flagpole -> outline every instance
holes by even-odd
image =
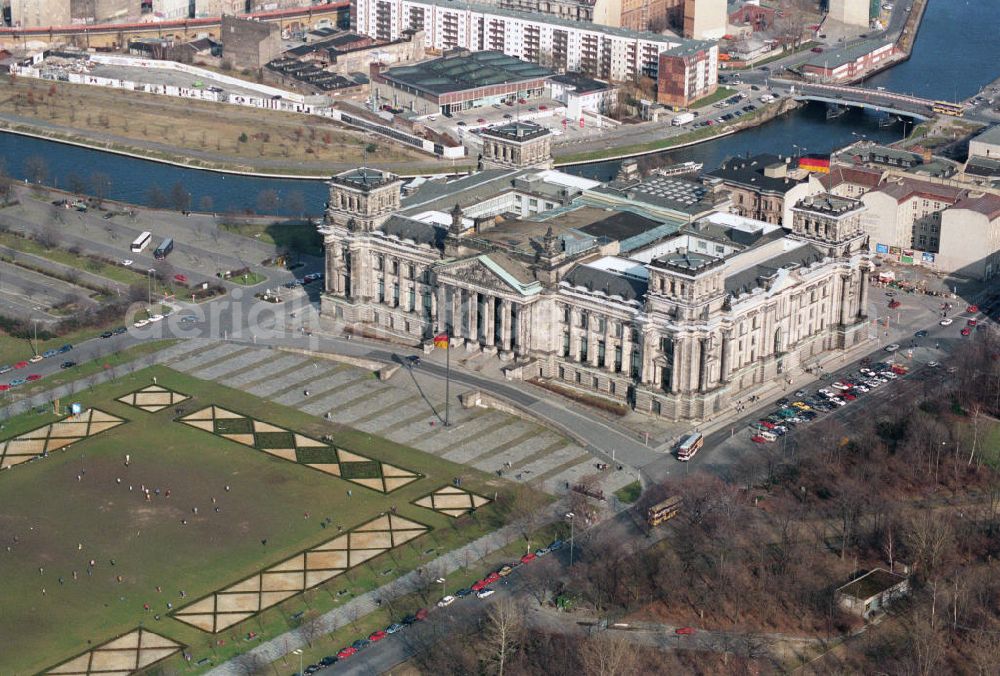
[[[450,410],[450,355],[451,351],[450,340],[450,331],[446,331],[445,335],[448,341],[448,344],[446,348],[446,389],[445,416],[444,425],[445,427],[449,426]]]

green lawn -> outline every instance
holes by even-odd
[[[106,329],[103,328],[87,328],[71,332],[59,337],[45,340],[34,341],[30,339],[22,339],[0,334],[0,364],[10,364],[17,361],[26,360],[36,353],[35,348],[37,344],[37,353],[40,354],[49,349],[57,349],[66,343],[73,344],[85,341],[98,335]]]
[[[268,280],[265,275],[253,271],[242,275],[234,275],[229,278],[228,281],[238,284],[248,286],[254,286]]]
[[[633,481],[614,492],[614,494],[621,502],[629,504],[634,503],[640,496],[642,492],[641,484],[637,481]]]
[[[508,483],[362,432],[340,427],[237,391],[155,366],[74,396],[73,400],[128,419],[128,423],[53,453],[44,461],[21,465],[0,474],[0,532],[20,537],[11,553],[4,552],[4,573],[0,577],[0,637],[18,650],[0,650],[0,673],[30,673],[48,667],[141,624],[189,647],[195,662],[208,656],[215,664],[249,647],[243,639],[250,630],[267,639],[295,625],[295,613],[320,613],[353,596],[375,588],[502,524],[502,510],[491,505],[458,520],[412,505],[412,501],[462,475],[464,486],[486,496],[505,491]],[[432,531],[225,631],[211,635],[166,616],[166,602],[173,602],[175,609],[332,536],[320,523],[327,515],[347,529],[376,517],[393,506],[405,517],[432,527]],[[190,412],[211,403],[318,438],[331,433],[337,446],[422,473],[425,477],[386,496],[173,421],[172,407],[151,415],[114,400],[149,383],[155,375],[159,384],[193,396],[182,404]],[[5,438],[52,421],[52,414],[30,414],[5,422]],[[145,502],[137,494],[139,484],[172,490],[172,497]],[[178,671],[187,667],[178,656],[163,667]],[[92,576],[85,574],[90,558],[97,560]],[[124,453],[131,453],[131,466],[124,468]],[[222,511],[214,513],[212,496]]]
[[[720,86],[714,93],[696,101],[689,106],[689,109],[694,110],[704,106],[713,104],[737,93],[736,90]]]
[[[293,255],[302,254],[317,256],[323,256],[323,238],[317,231],[315,226],[308,222],[259,222],[224,223],[219,225],[221,229],[275,245],[279,250]]]
[[[146,283],[145,275],[126,267],[111,264],[80,254],[75,254],[67,250],[56,248],[49,249],[35,241],[8,233],[0,233],[0,244],[27,253],[33,254],[46,259],[92,273],[106,278],[110,281],[118,282],[126,285]]]

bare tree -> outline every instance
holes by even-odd
[[[259,674],[266,674],[269,670],[269,663],[266,658],[254,651],[251,651],[235,657],[234,661],[240,671],[248,676],[255,676]]]
[[[285,207],[288,211],[290,213],[301,218],[304,216],[306,208],[304,194],[299,190],[291,190],[285,198]]]
[[[190,207],[192,198],[190,193],[184,187],[180,182],[176,182],[171,188],[170,197],[170,201],[173,208],[178,211],[187,211]]]
[[[92,193],[95,199],[98,208],[101,208],[105,199],[107,198],[111,188],[111,178],[106,173],[100,172],[94,172],[91,176],[90,180]]]
[[[918,573],[926,579],[934,579],[939,573],[942,565],[948,553],[953,550],[954,540],[954,530],[951,524],[939,515],[925,514],[911,521],[905,533],[905,541],[908,549],[911,553]]]
[[[488,614],[484,638],[488,651],[489,660],[497,676],[503,676],[523,632],[523,611],[514,600],[509,597],[503,597],[499,602],[492,606]]]
[[[25,158],[23,166],[25,175],[29,182],[39,184],[44,183],[48,177],[49,173],[47,161],[41,155],[32,155]]]
[[[199,209],[204,212],[212,212],[214,204],[213,199],[210,195],[203,195],[199,200]]]
[[[277,191],[270,189],[264,189],[258,193],[256,201],[257,211],[261,213],[272,213],[276,212],[280,203],[280,199]]]
[[[5,203],[9,199],[12,189],[13,182],[7,171],[5,161],[0,157],[0,202]]]
[[[587,639],[581,646],[581,657],[587,676],[624,676],[635,673],[636,663],[636,652],[631,642],[622,634],[607,633]]]

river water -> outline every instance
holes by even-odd
[[[10,174],[23,180],[31,157],[42,157],[47,175],[44,183],[67,189],[99,172],[111,178],[107,198],[138,204],[149,204],[154,192],[168,195],[178,183],[192,196],[192,207],[219,211],[242,212],[248,210],[271,211],[261,193],[274,190],[279,199],[277,212],[288,215],[304,203],[307,214],[320,215],[328,192],[319,180],[257,178],[184,168],[0,132],[0,153]],[[1000,60],[996,56],[1000,0],[930,0],[911,60],[874,77],[865,84],[940,99],[961,99],[971,95],[1000,74]],[[881,143],[900,139],[908,127],[901,123],[881,128],[874,113],[853,109],[839,118],[827,121],[824,106],[811,103],[763,125],[696,146],[659,153],[664,163],[699,161],[711,170],[727,157],[764,152],[790,154],[799,152],[822,153],[844,146],[861,135]],[[570,173],[605,180],[616,174],[620,161],[607,161],[567,168]]]

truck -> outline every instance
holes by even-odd
[[[674,126],[681,126],[690,122],[696,118],[692,112],[684,112],[679,114],[675,115],[670,123]]]

